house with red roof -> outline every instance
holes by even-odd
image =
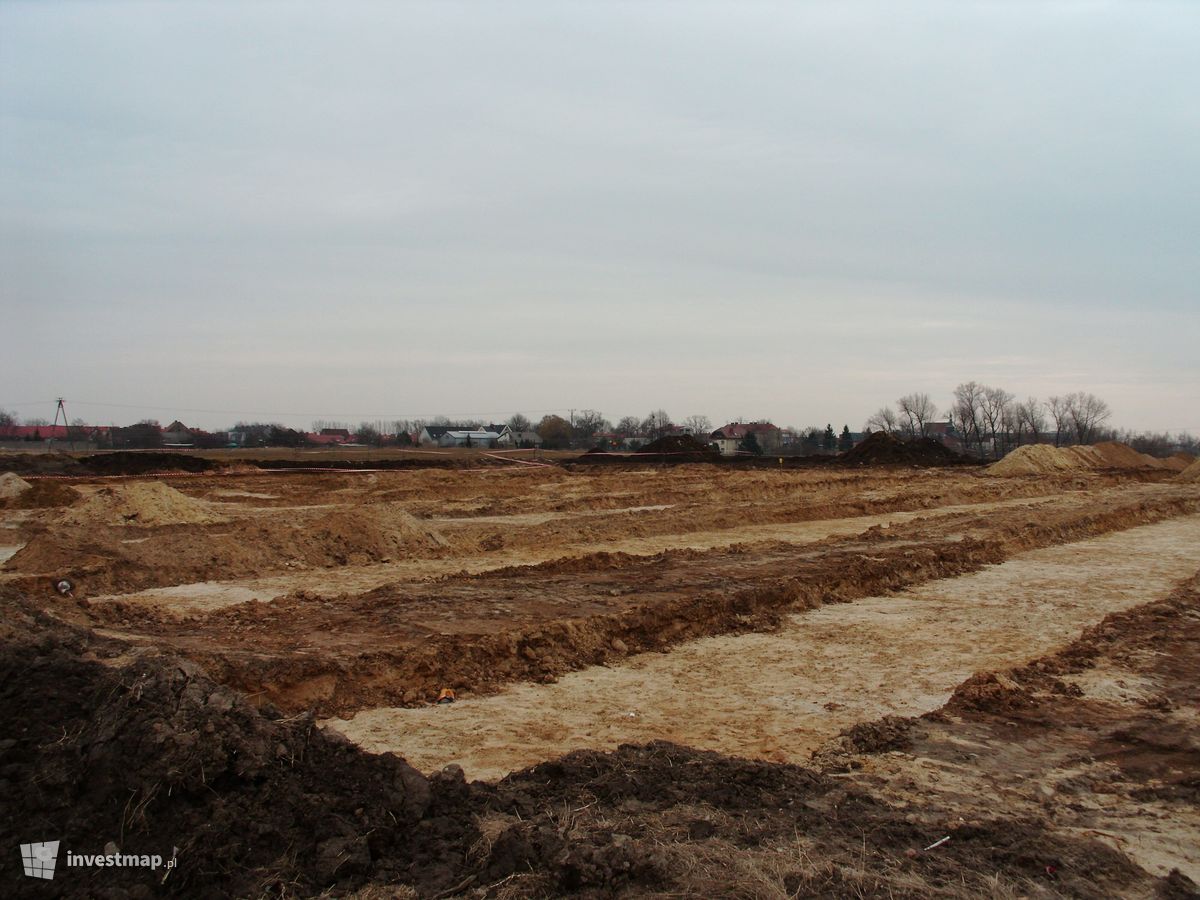
[[[753,434],[759,446],[765,454],[775,452],[781,447],[781,430],[776,426],[768,422],[756,422],[752,423],[730,423],[712,432],[709,439],[716,444],[722,455],[731,456],[737,455],[740,446],[748,434]]]

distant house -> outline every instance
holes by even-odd
[[[329,434],[313,432],[308,432],[303,435],[305,443],[315,446],[338,446],[348,442],[348,438],[338,434]]]
[[[443,443],[443,439],[449,432],[460,432],[464,433],[485,432],[493,434],[498,441],[511,431],[507,425],[495,424],[482,425],[477,428],[473,426],[460,424],[458,425],[425,425],[417,437],[417,443],[424,446],[455,446],[454,443]]]
[[[519,448],[540,448],[542,444],[542,437],[535,431],[523,431],[515,432],[505,426],[498,439],[498,445],[502,447]]]
[[[442,447],[496,447],[501,436],[498,432],[478,429],[469,430],[447,430],[439,437],[438,445]]]
[[[191,447],[195,445],[193,431],[176,419],[162,431],[163,445],[167,447]]]
[[[778,451],[781,445],[781,429],[770,423],[730,423],[712,432],[709,438],[718,448],[722,455],[731,456],[736,455],[747,434],[753,434],[759,446],[765,454]]]
[[[17,426],[6,426],[0,429],[0,440],[13,441],[28,441],[65,440],[69,438],[68,427],[64,425],[31,425]]]
[[[323,428],[320,432],[320,436],[339,439],[342,442],[348,442],[352,440],[352,435],[350,431],[344,428]]]

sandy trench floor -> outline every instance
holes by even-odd
[[[265,576],[260,578],[201,582],[91,598],[98,604],[110,600],[164,607],[180,613],[207,611],[256,599],[266,601],[300,589],[316,590],[325,595],[367,591],[395,581],[419,581],[460,574],[476,574],[517,565],[530,565],[600,550],[646,556],[677,549],[712,550],[743,543],[775,541],[800,545],[835,537],[854,535],[874,526],[884,527],[967,512],[978,512],[1061,502],[1058,496],[1051,496],[951,505],[919,510],[821,520],[743,526],[738,528],[630,538],[600,543],[525,549],[519,551],[429,559],[417,558],[374,565],[345,567],[323,572],[315,589],[311,572]],[[445,528],[448,523],[508,522],[513,525],[528,526],[527,519],[547,520],[547,514],[523,516],[428,520]],[[608,515],[630,511],[621,509],[573,514],[569,517]],[[657,506],[636,509],[663,509]]]
[[[874,597],[791,616],[780,632],[706,638],[682,645],[665,654],[644,654],[615,667],[595,667],[566,675],[552,685],[516,684],[493,696],[416,709],[378,708],[327,723],[370,751],[394,751],[427,772],[455,762],[472,778],[491,779],[576,748],[611,749],[625,743],[665,739],[699,748],[777,761],[799,762],[845,727],[887,714],[914,715],[939,707],[961,681],[976,671],[1015,665],[1060,646],[1109,613],[1152,601],[1200,568],[1200,516],[1193,515],[1071,544],[1030,552],[976,574],[930,583],[894,596]]]

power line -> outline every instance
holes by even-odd
[[[383,419],[421,418],[433,416],[495,416],[519,413],[547,413],[567,411],[566,407],[543,409],[517,409],[501,411],[480,411],[448,413],[443,411],[422,413],[302,412],[266,411],[190,408],[158,403],[130,404],[101,402],[72,399],[72,405],[77,406],[128,409],[168,409],[174,412],[189,413],[275,417],[298,417],[340,419],[344,418]],[[47,405],[55,404],[55,400],[4,403],[0,405],[13,407]]]

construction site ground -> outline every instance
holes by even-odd
[[[998,477],[977,467],[723,468],[713,465],[526,465],[496,461],[476,467],[324,472],[236,468],[162,476],[53,478],[31,474],[0,509],[0,593],[15,625],[5,640],[17,658],[24,644],[71,645],[97,682],[172,659],[269,731],[305,726],[373,767],[382,752],[404,758],[433,800],[450,804],[436,829],[443,864],[417,875],[418,862],[382,864],[380,846],[328,868],[294,861],[292,893],[403,888],[412,895],[711,894],[750,896],[1191,896],[1200,877],[1200,717],[1197,713],[1200,636],[1200,487],[1166,470],[1127,468]],[[223,874],[222,889],[257,890],[287,872],[250,862]],[[429,815],[360,828],[417,828]],[[179,887],[204,885],[194,872]],[[457,702],[433,702],[448,688]]]

